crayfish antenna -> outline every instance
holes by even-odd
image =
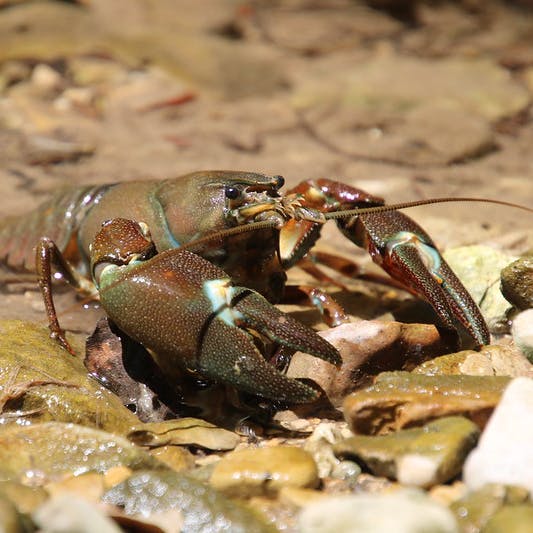
[[[409,208],[440,203],[463,202],[472,202],[487,203],[520,209],[533,214],[533,208],[510,202],[492,199],[469,197],[443,197],[441,198],[436,198],[391,204],[362,208],[358,208],[333,212],[329,212],[324,215],[327,220],[347,218],[367,214],[381,213],[399,210]]]

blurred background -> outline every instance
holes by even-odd
[[[533,126],[530,109],[533,92],[533,1],[289,0],[80,0],[76,2],[0,0],[0,176],[2,185],[1,214],[21,213],[33,207],[50,191],[67,184],[170,177],[195,170],[214,168],[241,169],[284,175],[290,185],[307,178],[330,177],[359,186],[392,202],[439,196],[475,195],[531,204],[533,176]],[[473,204],[450,204],[411,211],[442,246],[492,241],[521,251],[531,245],[530,218],[513,209]]]

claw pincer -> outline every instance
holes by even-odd
[[[151,244],[147,232],[138,224],[129,220],[115,219],[105,224],[95,240],[92,250],[92,269],[102,305],[117,326],[135,340],[147,347],[162,370],[172,376],[184,369],[263,397],[292,402],[307,402],[319,396],[317,391],[303,383],[287,377],[267,362],[254,341],[257,336],[296,350],[305,351],[336,365],[340,364],[340,357],[336,349],[310,329],[281,312],[255,291],[234,285],[223,270],[190,251],[182,249],[167,250],[152,257],[146,253]]]
[[[474,340],[478,347],[490,343],[490,334],[486,323],[475,302],[441,255],[431,237],[415,222],[400,211],[388,211],[357,215],[337,220],[337,225],[344,235],[357,245],[367,249],[375,263],[379,264],[385,271],[411,292],[427,300],[432,306],[446,329],[456,332],[455,319],[462,324]],[[363,191],[328,179],[307,180],[292,191],[301,194],[310,206],[325,212],[339,211],[383,205],[383,199],[369,195]],[[311,234],[311,224],[307,223],[309,228],[303,228],[299,239],[303,242],[307,237],[315,241],[317,237]]]

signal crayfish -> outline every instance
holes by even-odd
[[[462,324],[478,347],[491,342],[487,326],[474,301],[441,256],[429,235],[418,224],[396,209],[433,202],[427,201],[385,206],[383,200],[348,185],[325,179],[305,181],[281,196],[283,177],[233,171],[205,171],[162,181],[146,181],[61,190],[30,215],[12,218],[0,225],[0,257],[10,267],[37,271],[53,336],[72,351],[58,323],[52,297],[51,279],[53,270],[86,295],[98,295],[103,308],[116,326],[147,349],[164,373],[188,372],[265,398],[304,404],[320,394],[305,383],[287,377],[268,361],[262,347],[268,342],[309,353],[338,366],[341,361],[337,350],[315,332],[271,305],[281,300],[286,278],[285,270],[302,260],[319,237],[321,226],[332,217],[345,237],[368,250],[374,261],[409,290],[430,302],[445,329],[454,330],[456,321]],[[441,202],[472,199],[436,199]]]

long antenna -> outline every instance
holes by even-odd
[[[509,202],[499,200],[467,197],[459,197],[457,198],[434,198],[423,200],[378,206],[363,208],[358,208],[342,211],[325,213],[324,215],[327,220],[336,219],[372,213],[379,213],[408,208],[440,203],[459,202],[477,202],[495,204],[524,210],[533,214],[533,209],[525,206]]]

